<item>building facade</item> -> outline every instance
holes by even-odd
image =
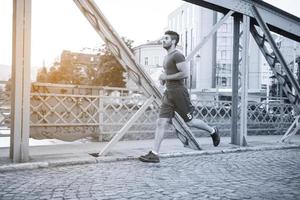
[[[180,36],[180,40],[179,45],[182,46],[182,51],[185,56],[189,55],[189,54],[195,47],[207,34],[210,30],[214,23],[214,13],[208,9],[197,6],[192,5],[188,3],[184,3],[183,5],[171,13],[168,17],[168,24],[166,29],[176,31]],[[214,76],[215,72],[212,66],[214,61],[215,55],[215,49],[213,43],[215,42],[211,38],[204,46],[196,55],[191,62],[190,69],[191,73],[190,80],[190,88],[199,90],[207,88],[212,88],[214,80]]]
[[[229,18],[219,29],[215,35],[209,39],[203,47],[199,50],[191,61],[190,70],[190,82],[189,87],[195,91],[210,91],[223,90],[230,93],[232,85],[233,31],[233,19]],[[173,30],[180,34],[180,41],[179,43],[180,49],[185,56],[188,56],[195,47],[209,32],[215,23],[220,20],[223,15],[221,14],[199,6],[187,3],[183,3],[181,6],[169,14],[167,26],[164,30]],[[270,79],[272,72],[269,67],[252,37],[250,35],[249,50],[249,71],[248,88],[249,94],[265,94],[268,86],[276,80]],[[158,77],[161,72],[162,68],[163,57],[166,55],[166,51],[162,48],[160,41],[153,41],[134,48],[134,53],[137,61],[150,75],[157,82]],[[280,49],[288,63],[300,55],[300,50],[299,43],[282,38],[280,40]],[[292,68],[295,74],[299,72],[296,64]],[[277,42],[279,38],[275,38]]]
[[[230,89],[232,84],[232,70],[233,24],[233,20],[231,17],[223,24],[217,32],[199,51],[193,59],[191,66],[192,81],[191,88],[199,91],[213,88]],[[187,56],[202,39],[206,36],[213,26],[223,15],[221,14],[199,6],[187,3],[185,3],[169,15],[167,29],[176,31],[180,34],[181,40],[181,45],[183,48],[184,55]],[[261,79],[259,75],[261,72],[261,65],[260,52],[253,39],[251,37],[250,42],[250,48],[249,79],[248,86],[250,91],[259,92],[261,87]]]
[[[162,72],[163,68],[162,69],[163,64],[163,60],[165,56],[167,53],[165,49],[163,49],[162,44],[160,40],[156,40],[154,41],[150,41],[145,44],[140,45],[134,48],[133,49],[135,58],[138,63],[144,70],[153,80],[156,84],[158,87],[159,85],[159,79],[158,81],[159,76]]]
[[[294,75],[294,76],[299,84],[300,84],[300,43],[297,42],[284,37],[273,34],[273,38],[275,41],[283,57],[288,65],[289,68]],[[279,83],[275,78],[272,71],[267,62],[263,56],[261,56],[261,60],[262,78],[261,76],[262,84],[262,89],[266,90],[267,93],[269,93],[271,84],[272,85],[277,85],[276,94],[277,96],[282,95],[282,92],[280,92],[280,88]],[[277,68],[283,72],[281,68],[280,64],[277,64]]]

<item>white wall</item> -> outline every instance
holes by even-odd
[[[218,30],[217,37],[217,43],[216,62],[219,69],[216,69],[217,73],[213,75],[213,63],[213,40],[212,38],[205,44],[199,52],[200,57],[194,59],[195,66],[196,86],[195,84],[197,90],[208,89],[212,88],[214,76],[219,76],[219,81],[218,88],[231,88],[232,77],[231,73],[232,67],[233,25],[232,18],[229,18],[222,27]],[[213,25],[213,11],[194,5],[187,3],[185,3],[169,15],[168,20],[168,25],[166,29],[174,30],[180,34],[182,40],[180,44],[182,45],[184,54],[188,55],[191,51],[207,34],[211,29]],[[253,39],[250,39],[250,52],[249,75],[249,88],[253,90],[260,90],[261,80],[260,72],[261,60],[260,61],[261,54]],[[227,78],[226,85],[222,85],[221,80],[223,78]],[[224,15],[218,13],[218,20]],[[223,66],[227,66],[224,70]],[[188,33],[186,38],[186,32]],[[187,40],[188,44],[185,43]]]
[[[180,36],[180,40],[179,44],[183,49],[182,51],[185,56],[187,56],[209,31],[213,24],[213,12],[207,9],[197,6],[185,3],[169,15],[168,20],[168,25],[166,29],[176,31]],[[195,55],[199,56],[195,57],[193,62],[194,66],[192,70],[193,79],[196,81],[192,88],[200,89],[207,88],[211,88],[212,86],[212,40],[209,40],[203,48]]]
[[[149,74],[156,84],[159,85],[159,83],[158,78],[162,71],[163,60],[167,52],[166,51],[160,44],[152,45],[154,44],[145,44],[134,48],[134,52],[135,58],[136,60],[145,71],[145,72]],[[144,61],[148,60],[148,62]]]

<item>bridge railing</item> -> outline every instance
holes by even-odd
[[[128,120],[142,105],[146,99],[138,90],[129,90],[122,88],[96,87],[85,86],[65,85],[38,83],[32,83],[30,120],[31,136],[38,139],[49,138],[54,138],[66,140],[73,140],[88,136],[94,136],[107,140],[123,126]],[[284,102],[284,99],[275,100],[273,99],[268,101],[248,102],[248,123],[249,133],[283,133],[289,126],[293,122],[294,116],[292,105]],[[203,100],[200,97],[192,100],[195,110],[195,117],[201,119],[214,126],[219,126],[224,133],[230,133],[231,123],[231,101],[225,101]],[[133,125],[126,137],[145,138],[149,137],[149,132],[154,132],[155,126],[155,122],[158,116],[158,107],[151,105],[142,116]],[[1,92],[2,97],[0,100],[0,111],[0,128],[9,128],[10,100],[7,92]]]
[[[276,98],[277,100],[272,99],[268,101],[265,100],[257,102],[255,101],[248,102],[247,122],[248,126],[248,132],[257,134],[262,133],[266,134],[270,133],[274,134],[275,133],[281,134],[290,126],[294,119],[293,105],[283,102],[287,99],[281,98]],[[215,125],[223,126],[225,131],[230,131],[232,101],[207,101],[195,100],[194,103],[196,109],[195,114],[196,117],[201,119],[210,124]]]
[[[10,126],[10,112],[11,108],[10,93],[11,92],[7,91],[6,90],[7,81],[0,81],[0,130],[8,130]],[[0,134],[0,137],[3,136],[1,132]]]

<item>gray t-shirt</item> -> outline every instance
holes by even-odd
[[[177,50],[175,50],[169,54],[165,56],[164,60],[163,67],[167,75],[178,73],[179,71],[177,68],[176,64],[180,63],[185,61],[185,58],[183,54]],[[169,89],[176,88],[179,86],[184,86],[184,79],[180,80],[170,80],[166,81],[166,88]]]

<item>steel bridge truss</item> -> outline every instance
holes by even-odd
[[[235,56],[238,59],[236,63],[236,71],[242,76],[241,87],[242,91],[241,127],[240,134],[238,134],[236,139],[231,142],[241,145],[246,145],[247,121],[247,92],[249,53],[249,31],[250,31],[264,56],[265,56],[276,77],[284,87],[284,91],[287,95],[288,99],[295,105],[295,109],[298,113],[299,107],[298,103],[300,91],[299,86],[288,67],[284,59],[276,45],[270,33],[268,26],[255,6],[259,6],[257,2],[252,3],[247,0],[228,2],[228,5],[234,3],[240,3],[234,9],[230,9],[224,16],[211,30],[193,50],[187,57],[186,61],[190,62],[194,56],[204,45],[226,20],[236,12],[236,16],[241,14],[244,17],[236,17],[237,21],[243,21],[243,28],[241,33],[237,27],[238,35],[236,38],[240,38],[243,34],[243,41],[241,45],[238,41],[238,47],[242,52],[241,57],[239,50]],[[145,109],[153,102],[159,105],[160,101],[162,95],[153,82],[137,63],[136,63],[132,54],[121,39],[97,6],[92,0],[85,1],[83,0],[73,0],[97,32],[102,38],[120,63],[128,72],[130,76],[149,98],[146,102],[128,122],[113,138],[100,153],[100,155],[105,155],[113,145],[117,143],[130,127],[134,121],[141,115],[141,110]],[[187,146],[194,149],[201,149],[191,131],[177,113],[173,122],[179,139]],[[298,35],[294,32],[297,31],[298,26],[293,26],[293,28],[285,32],[285,36],[290,36],[297,39]],[[285,70],[285,74],[280,74],[275,66],[278,61]],[[258,24],[264,35],[260,36],[255,27],[254,23]],[[268,42],[273,50],[273,57],[266,46]],[[271,26],[274,30],[278,30],[278,24]],[[285,133],[285,137],[290,136],[294,134]],[[238,96],[238,91],[234,91],[233,95]],[[235,105],[234,113],[237,112],[237,105]],[[293,94],[293,87],[296,92],[296,95]],[[259,5],[261,9],[266,5]],[[237,120],[232,122],[237,125]],[[238,67],[241,65],[241,73]],[[234,125],[232,129],[238,129]],[[185,133],[190,136],[186,138]],[[220,4],[218,0],[214,2]],[[216,5],[220,8],[221,5],[213,4]],[[204,3],[204,1],[196,1]],[[235,90],[239,90],[238,86]],[[254,22],[253,18],[257,19]],[[213,0],[210,3],[215,1]]]
[[[261,51],[272,70],[274,75],[279,82],[283,86],[283,90],[289,100],[294,106],[294,110],[297,115],[294,122],[281,139],[281,142],[286,142],[290,140],[292,136],[296,134],[300,128],[299,123],[300,106],[299,102],[300,88],[293,74],[287,64],[284,58],[271,35],[270,31],[268,27],[257,8],[254,5],[252,8],[253,14],[258,23],[262,33],[262,35],[259,34],[253,22],[251,28],[251,33]],[[276,68],[277,64],[280,64],[280,68]],[[268,47],[271,47],[272,52],[271,53]]]
[[[232,120],[232,132],[237,133],[238,105],[238,93],[239,91],[238,78],[241,74],[241,130],[236,139],[232,139],[232,143],[242,145],[246,145],[247,125],[247,91],[249,55],[249,33],[251,33],[270,66],[275,76],[284,87],[284,91],[291,103],[295,105],[295,111],[299,114],[299,102],[300,88],[273,39],[270,33],[272,31],[294,40],[300,42],[300,19],[271,5],[259,0],[183,0],[185,1],[223,13],[224,17],[217,23],[213,27],[209,33],[196,47],[187,58],[187,62],[191,61],[193,57],[199,50],[230,16],[234,16],[234,27],[233,78],[233,82],[232,93],[233,97]],[[31,0],[14,0],[14,17],[13,70],[12,74],[14,86],[12,96],[13,101],[12,108],[12,127],[10,155],[14,162],[23,162],[28,160],[29,127],[28,118],[29,120],[30,70],[30,54]],[[147,107],[153,103],[160,105],[162,95],[150,78],[135,61],[133,55],[125,44],[96,5],[93,0],[73,0],[78,7],[104,41],[109,49],[120,63],[127,71],[131,79],[140,87],[147,99],[143,106],[138,110],[128,122],[97,155],[105,155],[121,138]],[[201,149],[191,131],[177,113],[173,124],[177,130],[178,137],[188,147],[199,150]],[[284,136],[281,141],[287,141],[300,129],[297,116],[295,121]],[[284,70],[283,73],[279,71],[275,67],[278,62]],[[242,32],[240,32],[240,22],[243,21],[243,25]],[[257,29],[257,25],[261,29],[262,35]],[[269,52],[268,44],[274,52]],[[243,39],[241,46],[240,40],[241,34]]]
[[[136,62],[133,55],[125,44],[113,28],[97,6],[94,1],[90,0],[74,0],[75,3],[94,28],[95,30],[101,37],[119,62],[129,74],[129,76],[142,90],[148,99],[145,103],[132,117],[118,132],[104,148],[97,154],[97,153],[92,156],[104,155],[119,141],[130,127],[131,127],[135,120],[139,118],[147,108],[152,103],[159,105],[161,104],[161,100],[162,94],[151,79],[142,69]],[[178,114],[176,114],[173,123],[174,127],[176,128],[176,132],[180,140],[187,146],[193,149],[197,150],[201,149],[191,131]]]
[[[267,61],[276,78],[283,87],[283,90],[289,100],[294,106],[294,110],[297,116],[300,110],[299,103],[300,87],[288,66],[285,60],[271,35],[271,31],[296,41],[300,42],[300,19],[297,17],[275,7],[260,0],[229,0],[225,2],[221,0],[185,0],[185,1],[224,13],[230,10],[234,11],[239,15],[248,16],[251,20],[250,31],[259,48]],[[300,117],[296,117],[294,122],[281,139],[282,142],[289,141],[292,136],[295,135],[300,128],[298,122]],[[283,72],[276,66],[279,64]],[[261,31],[257,30],[258,27]],[[241,117],[243,119],[243,113]]]

